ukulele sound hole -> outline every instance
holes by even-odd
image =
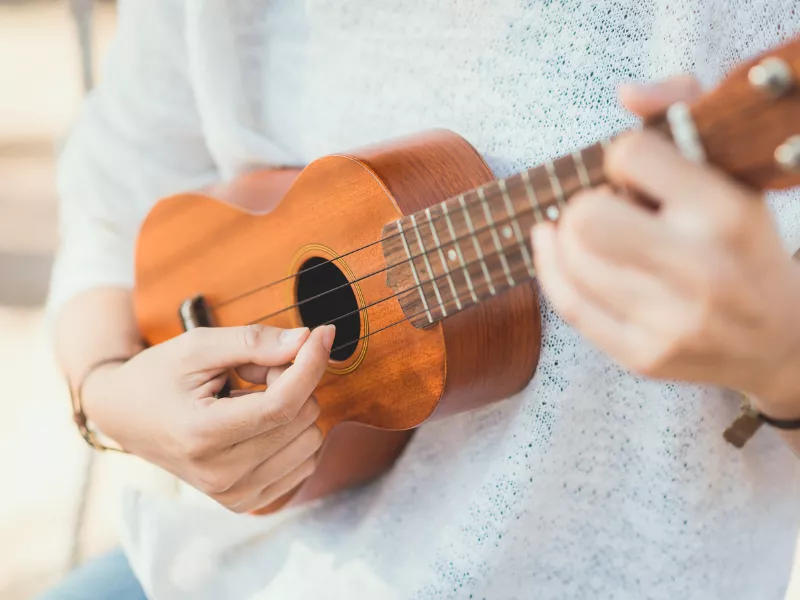
[[[299,269],[296,288],[298,308],[303,325],[312,328],[330,322],[336,326],[336,331],[331,358],[340,361],[345,360],[353,355],[358,345],[356,342],[360,336],[361,324],[359,308],[355,294],[346,277],[338,267],[327,259],[319,257],[313,257],[304,262]]]

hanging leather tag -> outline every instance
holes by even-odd
[[[742,404],[740,413],[730,426],[726,429],[723,435],[725,440],[737,448],[742,448],[746,443],[758,430],[762,426],[763,422],[758,418],[757,413],[753,410],[747,397],[743,394]]]

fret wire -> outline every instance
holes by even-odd
[[[485,278],[489,287],[490,292],[492,295],[496,295],[496,291],[494,287],[485,261],[483,252],[476,235],[469,212],[465,204],[464,196],[463,194],[458,197],[472,241],[474,246]]]
[[[441,263],[446,275],[451,291],[452,296],[455,300],[456,305],[459,312],[463,308],[460,300],[448,265],[444,255],[438,234],[434,225],[433,224],[433,219],[429,207],[425,209],[425,214],[428,220],[428,224],[432,234]]]
[[[578,174],[580,183],[583,188],[591,188],[591,181],[582,155],[582,151],[579,150],[572,153],[572,157]]]
[[[525,262],[528,273],[531,278],[535,277],[535,272],[529,252],[523,238],[519,224],[516,211],[512,202],[509,196],[505,179],[500,179],[498,185],[501,191],[506,207],[506,213],[510,216],[511,224],[519,245],[521,253]]]
[[[522,178],[525,184],[527,195],[532,208],[535,214],[535,221],[540,222],[544,220],[544,216],[539,202],[532,185],[529,172],[530,171],[526,170],[522,172]]]
[[[506,256],[499,239],[499,236],[485,197],[484,188],[480,187],[477,191],[479,198],[483,208],[494,244],[498,252],[499,258],[505,275],[510,286],[516,285],[510,272]]]
[[[416,267],[409,248],[404,230],[402,229],[401,220],[397,220],[397,224],[398,230],[399,230],[404,248],[411,264],[411,268],[414,279],[419,291],[420,296],[428,319],[430,324],[434,322],[427,301]]]
[[[337,349],[350,345],[355,344],[364,339],[387,329],[405,322],[412,322],[416,317],[421,315],[425,311],[418,311],[399,320],[364,335],[354,340],[352,340],[334,348]],[[375,302],[373,304],[366,307],[357,309],[353,314],[358,313],[367,309],[371,306],[373,306],[406,293],[411,292],[412,288],[409,288]],[[338,317],[337,318],[349,316],[349,314]],[[329,322],[321,324],[320,326],[329,324]]]
[[[552,161],[545,162],[545,167],[549,178],[550,184],[559,205],[563,207],[566,203],[562,187],[559,179],[555,171],[554,165]]]
[[[215,303],[214,308],[221,308],[233,302],[277,284],[297,277],[300,273],[295,273],[276,281],[272,281],[268,283],[246,291],[231,298]],[[316,265],[302,270],[305,271],[320,267],[326,263],[335,261],[378,244],[385,243],[391,238],[395,236],[401,236],[402,232],[388,235],[385,239],[376,240],[362,247],[351,250],[343,255]],[[525,183],[532,206],[536,211],[538,221],[542,220],[541,208],[536,205],[530,178],[529,171],[523,171],[520,175]],[[600,146],[604,151],[607,150],[612,139],[611,137],[601,139],[595,144]],[[583,150],[590,150],[595,146],[589,146]],[[553,207],[553,211],[557,214],[557,208]]]
[[[478,284],[479,286],[478,290],[481,294],[480,298],[488,298],[488,295],[484,296],[483,293],[489,290],[487,285],[482,290],[480,281]],[[413,291],[409,289],[398,293],[396,296]],[[474,265],[479,261],[470,261],[472,262],[466,263],[469,265]],[[517,268],[523,269],[525,267],[519,262]],[[414,314],[414,316],[418,316],[422,313],[420,312]],[[520,272],[520,276],[524,276],[524,274]],[[465,296],[463,300],[466,300]],[[437,277],[442,277],[441,275]]]
[[[424,262],[429,273],[433,286],[434,292],[442,313],[442,317],[446,317],[447,313],[443,303],[442,299],[436,279],[428,257],[428,252],[423,244],[421,235],[415,219],[415,215],[411,213],[410,219],[417,238],[418,244],[422,253]]]
[[[478,298],[475,292],[473,284],[465,262],[463,254],[450,217],[447,208],[447,202],[440,203],[445,218],[450,236],[460,262],[473,302],[478,303]]]

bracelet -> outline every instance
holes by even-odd
[[[68,386],[73,412],[73,419],[78,429],[81,436],[87,443],[91,447],[97,450],[104,451],[113,451],[126,453],[125,449],[103,443],[100,439],[101,435],[99,431],[92,427],[83,409],[82,396],[83,389],[86,382],[91,375],[101,367],[111,364],[123,364],[129,360],[130,356],[108,358],[98,361],[90,366],[77,386],[73,386],[71,382],[67,379]]]
[[[756,416],[760,421],[778,429],[785,430],[800,430],[800,419],[781,420],[770,417],[760,412],[755,411]]]

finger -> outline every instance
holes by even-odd
[[[535,265],[538,279],[548,297],[556,310],[564,320],[578,328],[584,324],[586,319],[594,310],[585,299],[566,274],[561,259],[558,254],[558,242],[556,228],[550,223],[540,223],[533,228],[533,244]]]
[[[630,187],[636,191],[659,200],[664,210],[689,208],[692,214],[724,211],[738,199],[746,200],[748,196],[743,188],[721,173],[706,165],[699,165],[684,158],[675,147],[659,134],[645,130],[623,133],[610,144],[605,157],[604,168],[609,181],[620,187]]]
[[[269,384],[276,379],[278,375],[284,371],[288,365],[280,366],[265,367],[260,365],[248,364],[237,368],[236,371],[239,377],[251,383],[260,385]]]
[[[228,469],[237,472],[237,480],[249,475],[258,465],[268,458],[274,455],[308,429],[313,426],[320,414],[320,407],[313,395],[306,402],[292,421],[285,425],[228,447],[224,452],[216,457],[214,461],[220,469]]]
[[[231,402],[216,401],[207,406],[203,416],[207,429],[214,430],[208,435],[216,437],[217,442],[237,443],[291,422],[311,395],[326,370],[336,328],[330,325],[315,329],[302,346],[297,354],[293,364],[284,371],[265,391],[238,398]]]
[[[281,498],[299,486],[314,473],[318,461],[315,455],[307,459],[285,477],[263,489],[248,505],[244,510],[249,511],[256,511],[266,507],[270,504]]]
[[[276,380],[288,369],[288,366],[282,366],[280,367],[271,367],[267,374],[266,382],[268,386],[273,385]]]
[[[615,193],[606,187],[580,192],[575,195],[559,221],[558,239],[569,240],[570,245],[582,248],[587,252],[614,263],[660,272],[671,267],[673,262],[672,241],[669,230],[659,220],[656,215],[621,195]]]
[[[537,277],[552,305],[563,319],[578,330],[585,338],[600,348],[614,355],[621,355],[629,351],[640,338],[635,327],[629,326],[584,296],[563,273],[558,254],[555,228],[549,222],[534,226],[533,233],[534,258],[536,263]]]
[[[679,101],[691,102],[702,94],[702,89],[699,82],[693,75],[680,75],[664,81],[650,84],[632,83],[626,83],[621,85],[618,90],[618,94],[620,101],[625,108],[645,119],[661,114],[672,104]]]
[[[573,293],[587,306],[575,310],[587,311],[596,308],[611,318],[616,326],[631,324],[638,326],[651,317],[654,308],[660,305],[660,300],[665,293],[664,284],[657,278],[645,271],[619,265],[597,257],[578,248],[572,248],[566,239],[561,245],[560,261],[564,277],[573,288]],[[575,325],[585,327],[585,315],[582,313],[568,320]]]
[[[258,465],[249,475],[243,478],[223,494],[215,498],[235,510],[251,510],[254,503],[266,488],[287,477],[301,465],[310,459],[314,459],[324,440],[324,436],[315,424],[305,430],[281,450]]]
[[[293,418],[307,398],[312,395],[325,372],[330,358],[330,352],[335,336],[335,326],[328,325],[316,328],[298,353],[294,363],[283,371],[269,386],[265,394],[265,402],[260,414],[262,430],[267,430],[275,426],[283,425]]]
[[[621,253],[615,238],[626,238],[628,230],[613,227],[605,220],[607,211],[596,215],[600,222],[593,222],[583,215],[596,209],[597,204],[603,205],[599,198],[590,206],[579,202],[569,207],[559,223],[556,235],[556,251],[560,276],[584,299],[608,313],[619,323],[625,323],[638,318],[652,306],[658,303],[659,295],[663,293],[663,284],[647,267],[640,257],[645,251],[646,238],[638,240],[642,247],[625,248]],[[581,223],[591,223],[596,226],[587,229],[605,231],[594,235],[606,245],[601,249],[589,239],[586,225]],[[623,201],[610,202],[604,204],[620,205],[622,210],[634,212],[636,208],[621,205]],[[631,237],[637,237],[643,233],[638,231]],[[662,249],[661,255],[671,255]],[[606,250],[605,255],[599,250]]]
[[[175,339],[175,343],[179,345],[192,372],[219,371],[249,363],[265,366],[282,365],[292,360],[309,335],[309,328],[286,329],[257,325],[249,325],[240,327],[208,328],[199,328],[191,330]]]

